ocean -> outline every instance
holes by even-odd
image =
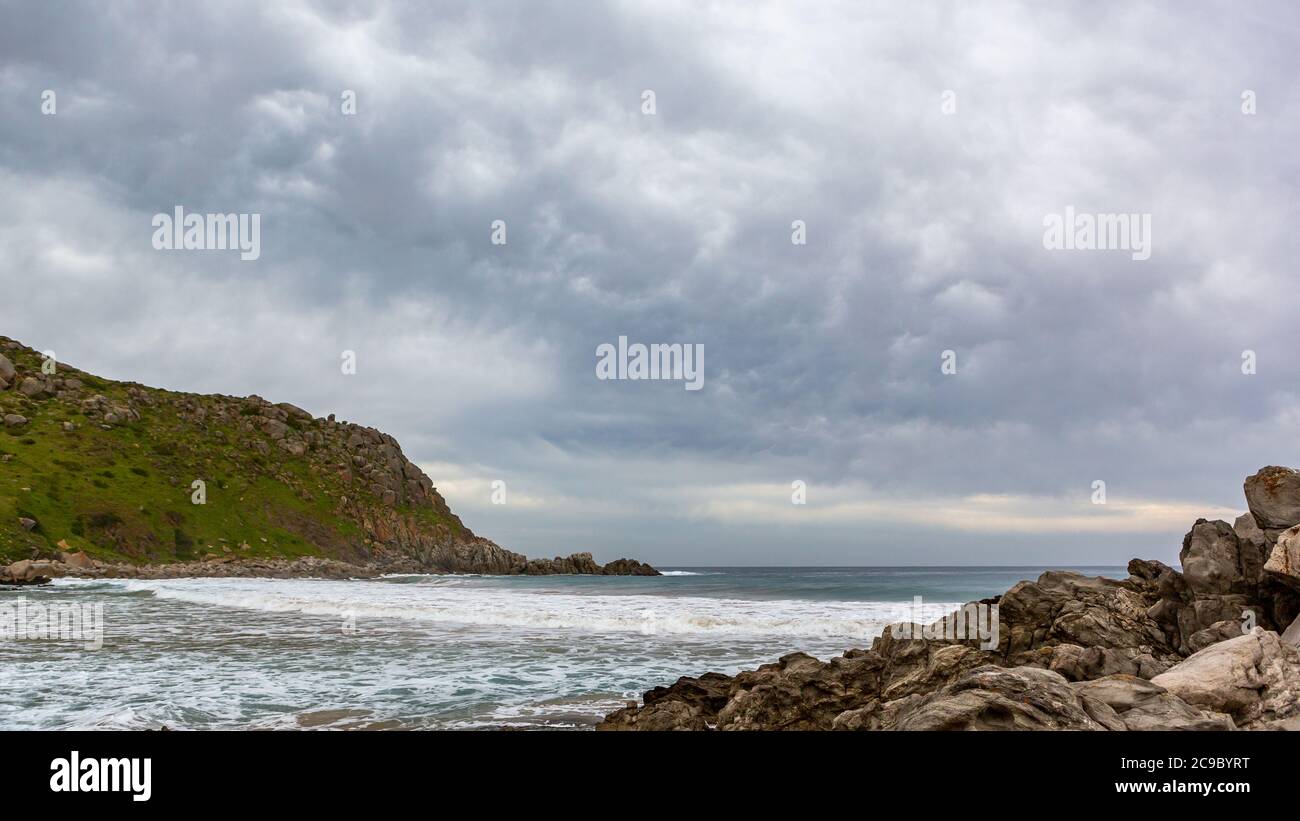
[[[888,623],[907,617],[918,595],[929,620],[965,602],[1001,593],[1020,580],[1038,577],[1041,567],[761,568],[669,568],[662,577],[578,577],[399,576],[353,581],[295,579],[59,580],[45,587],[0,590],[0,625],[21,605],[30,621],[69,605],[102,606],[102,646],[93,650],[83,636],[0,640],[0,726],[4,729],[470,729],[517,728],[586,729],[653,686],[709,671],[736,673],[798,650],[824,659],[870,643]],[[1125,578],[1123,567],[1075,568],[1083,573]]]

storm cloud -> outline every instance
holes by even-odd
[[[0,2],[0,331],[89,371],[173,389],[260,395],[391,431],[474,530],[532,555],[591,549],[603,561],[625,554],[660,564],[1113,564],[1138,554],[1171,561],[1191,520],[1243,511],[1240,480],[1264,464],[1300,464],[1298,289],[1299,10],[1289,3],[1150,4],[772,3],[34,3]],[[261,215],[261,254],[155,251],[150,219],[174,209]],[[597,347],[619,340],[704,346],[704,385],[596,379]],[[1152,254],[1044,248],[1044,219],[1065,212],[1150,215]],[[357,374],[341,374],[340,354],[356,351]],[[491,504],[492,481],[507,483],[507,504]],[[791,504],[792,482],[806,482],[807,505]],[[1093,504],[1095,481],[1106,482],[1106,504]]]

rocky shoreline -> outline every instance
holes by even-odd
[[[977,640],[917,637],[943,634],[941,625],[893,625],[867,649],[856,649],[824,662],[800,652],[735,676],[709,673],[645,692],[642,700],[605,717],[600,730],[1300,730],[1300,471],[1268,466],[1244,481],[1249,511],[1234,522],[1198,520],[1183,540],[1180,572],[1157,561],[1133,559],[1124,581],[1051,570],[979,605],[997,605],[998,641],[986,649]]]
[[[23,560],[0,569],[0,585],[23,585],[44,584],[57,577],[88,578],[128,578],[145,579],[254,577],[347,579],[370,578],[392,574],[425,574],[431,571],[414,560],[359,564],[321,557],[267,558],[210,557],[200,561],[141,565],[102,562],[82,553],[63,552],[57,560]],[[619,559],[602,566],[596,563],[590,553],[578,553],[567,557],[527,560],[517,572],[504,575],[558,575],[653,576],[661,574],[651,566],[631,559]],[[436,574],[445,574],[449,571],[432,571]]]

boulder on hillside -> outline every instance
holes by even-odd
[[[11,361],[4,355],[0,353],[0,378],[11,385],[15,380],[17,371]]]
[[[78,552],[60,551],[60,560],[65,564],[71,567],[81,569],[90,569],[94,567],[94,561],[90,556],[83,552]]]
[[[29,376],[23,379],[18,386],[18,391],[29,398],[36,399],[40,399],[48,393],[46,384],[42,381],[34,377]]]

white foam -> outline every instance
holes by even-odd
[[[841,637],[862,640],[879,635],[885,625],[910,616],[910,603],[882,602],[813,602],[802,600],[765,600],[643,595],[582,594],[515,587],[462,586],[451,584],[390,584],[349,581],[245,579],[180,579],[172,580],[122,580],[113,582],[130,591],[148,591],[158,598],[206,606],[357,619],[396,619],[409,621],[567,631],[696,635]],[[926,618],[936,618],[956,608],[961,603],[927,603]]]

